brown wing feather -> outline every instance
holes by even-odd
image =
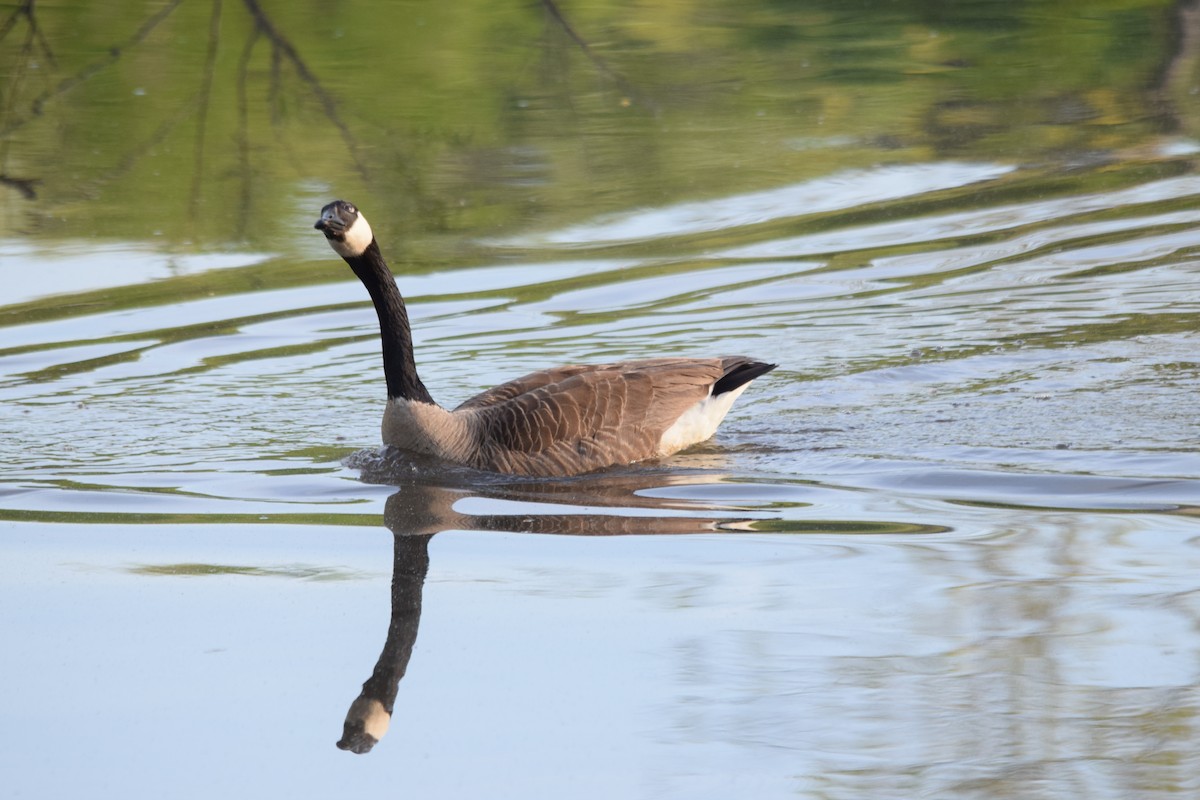
[[[546,385],[553,384],[578,373],[595,369],[595,366],[583,365],[566,365],[553,368],[537,371],[489,389],[463,402],[455,410],[493,406]]]
[[[566,367],[526,376],[468,400],[459,409],[478,409],[477,425],[481,446],[476,465],[497,471],[533,475],[568,475],[653,457],[663,433],[687,408],[703,399],[724,372],[721,359],[654,359],[616,364]]]

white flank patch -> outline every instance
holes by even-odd
[[[371,227],[363,215],[359,212],[356,219],[345,232],[344,240],[340,241],[332,239],[328,240],[331,246],[338,255],[344,258],[349,258],[359,256],[367,249],[374,237]]]
[[[746,383],[736,389],[714,397],[710,395],[685,411],[673,425],[664,432],[658,447],[659,454],[664,456],[672,454],[687,447],[709,439],[716,431],[735,401],[751,383]]]

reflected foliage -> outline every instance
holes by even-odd
[[[0,66],[6,75],[0,124],[0,175],[12,213],[1,230],[189,242],[220,248],[239,241],[280,248],[295,235],[297,218],[336,194],[382,209],[389,242],[407,237],[414,258],[448,256],[460,239],[535,224],[543,227],[595,213],[774,185],[877,161],[959,157],[1025,162],[1118,150],[1163,130],[1194,128],[1192,104],[1181,104],[1194,81],[1196,13],[1187,4],[1117,1],[1086,5],[1041,3],[797,2],[644,5],[608,4],[344,4],[315,15],[309,7],[256,0],[53,6],[25,0],[0,23]]]
[[[604,671],[616,655],[639,669],[637,684],[568,678],[606,698],[627,691],[644,698],[628,737],[646,756],[647,784],[687,793],[733,764],[756,788],[776,779],[780,796],[1156,796],[1195,789],[1196,518],[1200,495],[1197,267],[1196,88],[1200,4],[764,0],[761,4],[333,4],[319,12],[270,0],[171,0],[124,6],[21,2],[0,10],[0,191],[4,246],[23,235],[7,275],[44,279],[1,313],[0,393],[17,432],[1,439],[0,521],[15,522],[7,603],[32,711],[13,725],[15,758],[54,766],[14,771],[35,794],[56,777],[107,785],[95,762],[142,780],[144,765],[119,760],[161,739],[166,757],[228,738],[242,703],[214,715],[220,692],[177,693],[181,675],[152,663],[173,641],[145,635],[135,670],[105,660],[136,637],[124,613],[96,616],[98,647],[82,647],[64,582],[102,602],[109,589],[45,565],[107,547],[127,581],[132,523],[198,526],[166,541],[229,525],[379,526],[378,492],[330,462],[377,439],[378,337],[366,299],[321,284],[351,280],[310,228],[314,211],[334,194],[370,204],[397,253],[433,380],[460,398],[539,365],[690,350],[777,352],[787,364],[714,448],[579,481],[523,482],[471,474],[430,482],[420,467],[353,461],[367,479],[401,487],[386,504],[395,568],[384,648],[347,719],[342,745],[364,753],[392,717],[417,633],[431,536],[447,530],[593,535],[692,534],[647,567],[631,547],[603,568],[638,596],[619,612],[598,592],[598,617],[630,631],[657,614],[653,645],[640,632],[589,661]],[[277,588],[360,576],[339,568],[176,554],[134,568],[137,606],[174,602],[161,592],[203,575]],[[238,248],[282,253],[226,269],[115,274],[129,265],[79,256],[109,239],[159,254]],[[186,737],[146,740],[141,716],[106,701],[126,680],[150,708],[155,673],[181,710],[161,721]],[[586,590],[552,563],[529,588],[546,593],[528,629],[557,632],[554,601]],[[243,776],[286,775],[295,755],[251,732]],[[462,633],[484,663],[538,664],[547,650],[477,642]],[[445,748],[423,767],[439,780],[462,759],[496,754],[486,735],[481,750]],[[79,274],[61,279],[37,259],[73,240]],[[57,526],[86,531],[57,550],[21,549]],[[292,702],[278,677],[307,652],[255,675]],[[581,712],[572,731],[609,730]],[[477,583],[494,577],[493,564],[468,565]],[[648,207],[678,228],[645,226]],[[84,726],[64,740],[59,719]]]

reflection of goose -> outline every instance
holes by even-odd
[[[348,710],[338,748],[361,754],[370,751],[389,729],[400,680],[404,677],[416,641],[422,606],[423,587],[429,565],[428,544],[434,533],[451,529],[594,535],[697,534],[742,527],[748,520],[710,514],[706,516],[630,516],[614,514],[558,514],[474,515],[454,510],[455,502],[474,493],[464,485],[456,486],[411,480],[387,499],[383,521],[394,535],[393,574],[391,589],[391,616],[385,643],[375,668]],[[620,496],[640,507],[656,506],[674,511],[672,500],[654,501],[635,497],[635,491],[643,486],[629,480],[606,485],[602,505],[618,505]],[[496,487],[491,498],[530,501],[521,488]],[[587,485],[576,487],[583,495]]]
[[[395,535],[394,547],[391,618],[383,651],[372,674],[363,685],[361,693],[353,702],[345,719],[342,738],[337,742],[338,748],[360,754],[368,752],[383,737],[389,726],[400,679],[404,676],[416,640],[421,610],[423,587],[429,563],[428,544],[433,534],[412,536]]]
[[[704,359],[662,358],[601,365],[558,367],[534,373],[476,395],[451,412],[437,405],[417,375],[406,308],[367,221],[352,204],[338,200],[325,206],[316,225],[367,288],[379,316],[388,399],[382,426],[384,444],[478,468],[519,475],[566,476],[620,464],[669,455],[711,437],[733,403],[750,382],[777,366],[738,356]]]

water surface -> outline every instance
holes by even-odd
[[[7,287],[0,308],[0,631],[6,644],[0,761],[7,795],[179,795],[387,792],[429,797],[1158,797],[1197,792],[1200,456],[1200,278],[1193,11],[1160,3],[1099,5],[1088,14],[975,1],[935,13],[920,4],[678,7],[474,7],[451,14],[419,2],[384,12],[353,4],[324,15],[248,3],[174,4],[102,15],[88,5],[38,6],[0,30],[7,90],[0,134],[0,269]],[[744,351],[782,365],[743,396],[714,440],[670,459],[562,481],[531,481],[435,467],[377,451],[383,394],[375,317],[362,288],[310,225],[333,196],[355,200],[370,218],[409,304],[423,380],[444,405],[546,364]],[[395,705],[388,734],[352,756],[342,722],[359,692]]]

